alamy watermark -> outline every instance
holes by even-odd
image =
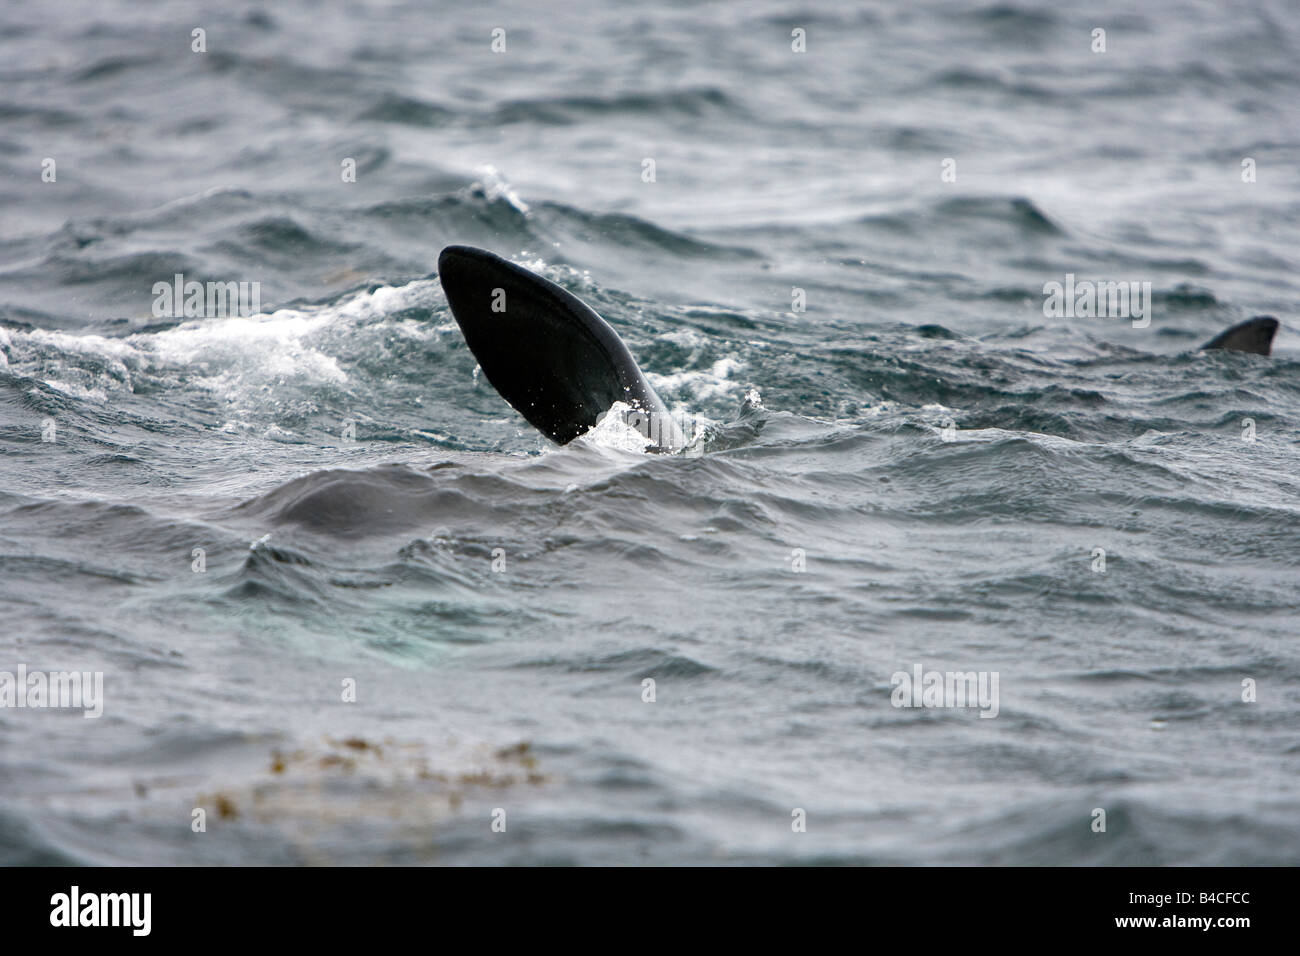
[[[119,927],[131,929],[133,936],[150,936],[152,893],[83,893],[78,885],[72,885],[68,893],[57,893],[50,898],[51,910],[49,921],[52,927]]]
[[[1044,302],[1043,313],[1046,318],[1128,318],[1134,328],[1147,328],[1151,323],[1152,285],[1151,281],[1118,281],[1095,282],[1088,280],[1076,281],[1074,273],[1066,273],[1065,282],[1049,281],[1043,285]]]
[[[995,718],[1000,711],[999,693],[999,672],[975,671],[962,672],[924,671],[922,664],[916,663],[911,674],[904,671],[895,672],[891,679],[894,689],[891,694],[891,702],[895,708],[956,708],[979,707],[981,718]]]
[[[0,708],[55,708],[82,709],[84,718],[99,718],[103,712],[103,672],[55,671],[28,671],[26,665],[20,664],[16,673],[0,670]]]
[[[171,283],[161,281],[154,284],[151,291],[154,296],[152,311],[154,318],[249,317],[261,312],[260,282],[222,282],[210,281],[203,283],[194,280],[186,281],[182,273],[176,273]]]

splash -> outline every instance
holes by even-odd
[[[489,202],[504,201],[522,215],[526,217],[530,214],[529,208],[505,177],[492,164],[482,164],[476,171],[480,178],[470,185],[471,192],[481,195]]]
[[[645,453],[653,443],[651,439],[629,424],[629,419],[635,410],[625,402],[616,402],[598,420],[596,425],[577,439],[593,446],[626,452]]]

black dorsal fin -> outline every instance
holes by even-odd
[[[1229,328],[1201,347],[1202,350],[1225,349],[1263,355],[1271,355],[1272,340],[1279,326],[1278,320],[1270,316],[1256,316]]]

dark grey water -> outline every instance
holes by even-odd
[[[0,709],[0,861],[7,863],[787,863],[1295,863],[1300,861],[1300,481],[1300,262],[1300,27],[1289,3],[1008,4],[599,4],[540,10],[529,4],[70,2],[5,4],[0,37],[0,670],[103,672],[103,716],[67,709]],[[432,270],[447,243],[483,245],[568,286],[611,320],[668,402],[719,423],[701,457],[636,455],[598,439],[552,449],[476,374]],[[1045,318],[1043,286],[1066,278],[1152,283],[1151,318]],[[893,707],[893,677],[914,669],[998,674],[997,710]],[[258,315],[156,318],[154,283],[260,282]],[[1224,326],[1259,312],[1283,319],[1273,358],[1193,351]],[[734,421],[751,387],[765,409]]]

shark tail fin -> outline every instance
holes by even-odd
[[[613,328],[576,296],[554,283],[483,249],[450,245],[439,254],[439,278],[453,314],[484,375],[502,397],[543,434],[562,445],[591,429],[616,401],[636,409],[638,426],[652,441],[655,450],[674,451],[685,446],[685,437]]]

